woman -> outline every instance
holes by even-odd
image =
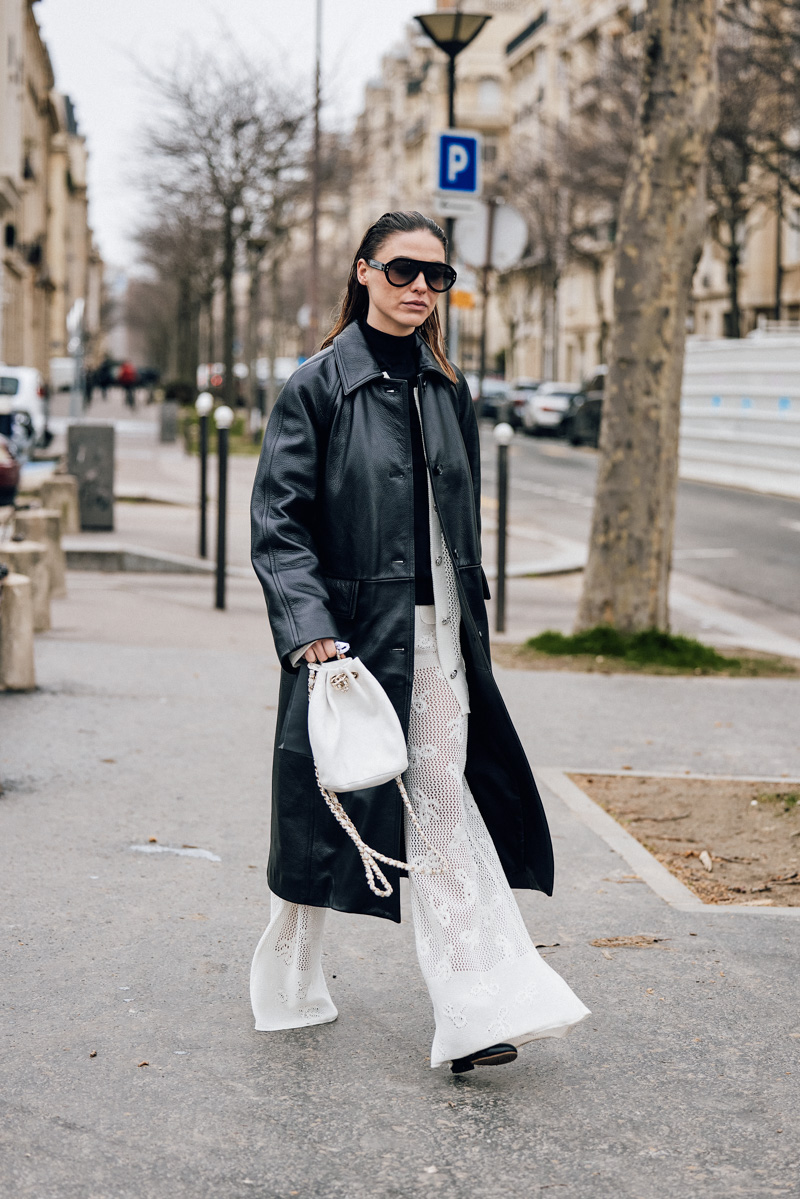
[[[418,954],[437,1022],[430,1064],[450,1063],[454,1073],[513,1060],[523,1042],[565,1032],[589,1012],[534,949],[509,887],[526,887],[552,893],[553,859],[547,823],[531,772],[491,672],[485,598],[489,594],[480,562],[480,474],[477,424],[465,378],[445,358],[436,301],[455,282],[442,229],[418,212],[385,213],[367,232],[354,258],[339,318],[320,352],[302,365],[283,389],[268,425],[252,497],[252,559],[265,594],[282,670],[273,773],[271,844],[268,869],[272,917],[252,960],[251,994],[257,1029],[266,1031],[326,1022],[337,1018],[321,969],[322,935],[327,907],[400,920],[398,871],[387,870],[394,892],[384,899],[368,890],[357,850],[326,807],[317,789],[307,730],[307,664],[332,658],[336,638],[348,642],[388,693],[408,737],[409,767],[404,782],[423,832],[452,866],[442,873],[408,875]],[[430,851],[405,813],[394,783],[340,797],[364,842],[389,857],[419,865]]]

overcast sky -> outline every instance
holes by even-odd
[[[151,109],[136,63],[167,70],[181,52],[190,53],[192,42],[202,50],[214,46],[226,28],[237,42],[284,70],[288,88],[310,84],[313,67],[314,18],[315,0],[40,0],[34,9],[53,62],[57,89],[69,93],[75,105],[80,128],[89,143],[91,219],[104,257],[109,264],[128,267],[135,257],[126,235],[137,217],[137,195],[130,181],[136,177],[136,134]],[[324,119],[328,125],[347,126],[360,110],[364,84],[378,73],[381,55],[401,37],[405,24],[415,13],[435,8],[431,0],[324,0],[323,39],[323,85],[329,102]]]

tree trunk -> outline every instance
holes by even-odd
[[[224,238],[222,267],[221,271],[224,291],[224,316],[223,325],[224,403],[233,408],[235,404],[236,388],[234,369],[235,314],[233,284],[235,264],[235,235],[232,209],[226,207],[224,215]]]
[[[740,250],[738,238],[739,228],[739,223],[731,220],[728,224],[727,267],[727,273],[730,303],[729,337],[734,338],[741,338],[741,315],[739,297],[739,278]]]
[[[716,122],[715,34],[717,0],[648,0],[645,26],[644,75],[634,148],[623,192],[615,260],[614,325],[605,394],[598,473],[590,549],[577,621],[578,630],[605,623],[626,631],[669,627],[668,588],[672,549],[677,478],[680,401],[688,304],[692,277],[701,247],[705,212],[705,166],[710,138]]]
[[[211,366],[216,360],[215,328],[214,323],[214,293],[212,289],[205,298],[207,318],[207,339],[206,352],[208,365]]]
[[[192,343],[193,325],[193,302],[191,281],[187,276],[178,280],[177,339],[177,377],[182,383],[195,384],[195,376],[193,364],[193,347]]]
[[[261,256],[251,262],[248,304],[247,329],[247,362],[249,370],[248,385],[248,411],[251,415],[253,410],[258,408],[258,378],[257,369],[258,347],[258,331],[260,315]]]
[[[277,249],[274,249],[270,266],[270,292],[271,314],[269,350],[269,374],[267,398],[266,415],[270,415],[277,399],[278,390],[276,376],[276,363],[278,355],[279,341],[279,314],[281,296],[280,289],[280,262],[278,256]]]
[[[598,364],[606,363],[606,353],[609,331],[609,323],[607,319],[603,293],[603,281],[605,270],[605,260],[595,255],[591,260],[595,304],[598,322],[597,353]]]

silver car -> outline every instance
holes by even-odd
[[[545,382],[530,394],[521,412],[521,421],[524,431],[532,436],[542,431],[557,432],[560,428],[571,399],[581,389],[576,384],[557,382]]]

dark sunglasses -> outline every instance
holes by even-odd
[[[438,293],[450,290],[457,279],[456,271],[447,263],[425,261],[401,257],[384,264],[370,258],[366,262],[371,268],[382,271],[390,285],[397,287],[407,286],[416,280],[421,272],[424,276],[427,286]]]

